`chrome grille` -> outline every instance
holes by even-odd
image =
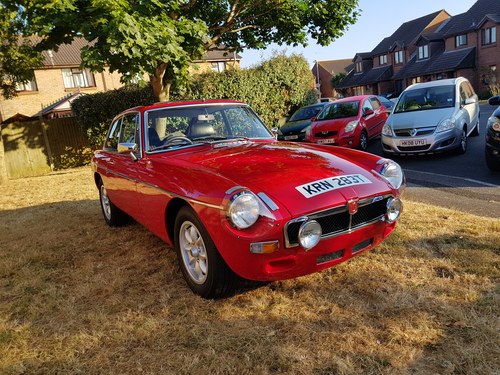
[[[302,223],[307,220],[315,220],[321,225],[322,231],[322,238],[325,238],[345,233],[377,221],[383,219],[387,210],[387,202],[393,196],[378,196],[378,197],[360,200],[358,204],[358,211],[354,214],[350,216],[347,204],[339,207],[315,213],[310,214],[304,217],[292,220],[285,225],[285,242],[287,247],[298,246],[298,235],[299,229]]]
[[[337,135],[338,133],[338,131],[328,131],[324,132],[317,132],[313,135],[317,138],[326,138]]]
[[[425,128],[414,128],[398,129],[394,129],[394,132],[396,136],[401,137],[415,137],[427,135],[434,133],[436,127],[427,127]]]

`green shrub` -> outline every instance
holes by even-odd
[[[222,73],[209,73],[192,75],[190,84],[181,92],[171,92],[171,100],[200,99],[233,99],[248,103],[259,115],[270,128],[277,125],[279,120],[302,106],[315,102],[314,79],[306,59],[300,55],[293,55],[288,57],[283,54],[277,54],[254,68],[235,70],[228,70]],[[141,88],[130,86],[102,93],[82,96],[73,102],[73,111],[79,119],[79,123],[87,133],[92,145],[101,145],[112,118],[121,111],[134,106],[152,104],[154,100],[151,87]]]

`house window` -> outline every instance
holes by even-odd
[[[211,70],[214,72],[221,72],[225,71],[226,65],[225,67],[225,62],[212,62],[211,65]]]
[[[16,91],[19,92],[30,92],[37,91],[37,86],[34,76],[33,79],[29,81],[22,83],[16,83]]]
[[[418,46],[418,60],[428,59],[429,57],[429,50],[428,45]]]
[[[356,74],[357,73],[361,73],[363,70],[362,66],[362,62],[356,62],[355,67]]]
[[[402,64],[404,61],[403,56],[403,52],[402,50],[394,53],[395,64]]]
[[[467,34],[463,34],[461,35],[457,35],[455,38],[455,46],[458,47],[467,45]]]
[[[64,84],[64,88],[95,87],[95,83],[93,74],[87,69],[81,70],[77,68],[64,68],[66,69],[61,69],[63,77]]]
[[[383,65],[387,64],[387,55],[380,55],[379,58],[379,65]]]
[[[496,43],[496,27],[490,27],[492,28],[483,29],[482,32],[482,43],[483,45],[487,45],[491,44]]]

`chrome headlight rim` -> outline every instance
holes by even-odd
[[[403,205],[402,201],[398,198],[390,198],[387,202],[387,209],[386,213],[385,218],[386,223],[391,224],[397,221],[399,218],[403,210]]]
[[[254,225],[260,217],[260,207],[259,200],[256,195],[249,191],[243,191],[233,195],[231,198],[227,208],[227,218],[230,224],[236,228],[241,229],[247,229]]]
[[[299,229],[298,236],[298,240],[300,245],[307,251],[314,247],[320,242],[322,234],[322,229],[320,224],[315,220],[305,220],[301,225]]]
[[[403,171],[400,165],[392,160],[386,158],[379,173],[389,184],[392,187],[398,191],[403,185],[405,180]]]

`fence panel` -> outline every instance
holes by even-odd
[[[89,162],[91,155],[88,139],[84,132],[79,128],[75,118],[63,118],[40,121],[16,122],[1,126],[2,141],[4,148],[4,164],[9,178],[15,178],[40,175],[48,173],[54,169],[62,169],[84,165]]]

